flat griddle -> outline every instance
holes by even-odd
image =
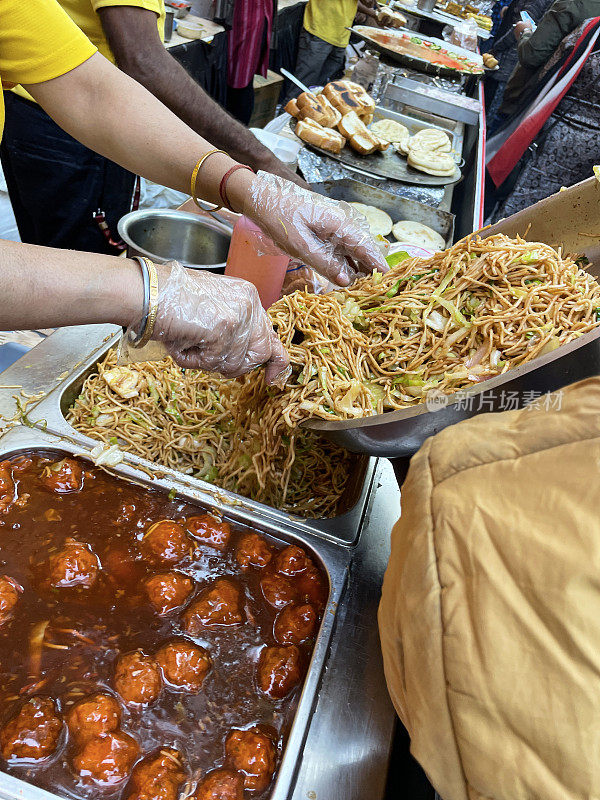
[[[324,156],[331,158],[352,168],[361,170],[374,176],[413,184],[433,186],[444,186],[457,183],[461,179],[462,174],[458,164],[452,176],[436,176],[421,172],[409,166],[405,157],[395,151],[391,144],[385,152],[377,151],[367,156],[359,154],[347,144],[339,154],[335,154],[305,142],[305,146]],[[453,149],[460,160],[462,141],[453,128],[443,126],[443,119],[432,123],[421,120],[407,114],[395,112],[377,105],[374,114],[374,121],[382,119],[392,119],[402,124],[408,129],[411,136],[424,128],[435,128],[448,134],[452,141]],[[296,120],[292,119],[290,123],[291,129],[295,130]]]
[[[428,74],[447,77],[455,77],[461,75],[479,77],[483,75],[465,70],[456,69],[433,63],[427,60],[392,49],[372,38],[372,33],[377,30],[366,26],[353,26],[351,31],[372,48],[381,53],[394,62]],[[392,36],[408,33],[422,40],[441,44],[448,52],[453,52],[457,48],[450,48],[446,42],[405,29],[387,29],[385,34]]]

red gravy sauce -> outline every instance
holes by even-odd
[[[206,513],[203,509],[111,476],[81,460],[55,453],[33,452],[0,461],[0,769],[63,797],[135,800],[235,800],[268,798],[301,689],[328,595],[328,581],[306,551]]]

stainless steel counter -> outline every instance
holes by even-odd
[[[354,545],[329,539],[325,544],[332,553],[349,564],[345,587],[336,608],[329,611],[334,617],[330,644],[301,754],[297,761],[287,797],[291,800],[376,800],[383,798],[395,717],[385,686],[378,636],[376,616],[380,587],[388,555],[390,530],[399,513],[399,489],[390,463],[381,459],[376,466],[358,536]],[[11,417],[17,407],[13,395],[49,392],[68,381],[70,376],[79,369],[81,359],[73,354],[80,351],[82,340],[92,338],[101,352],[106,346],[105,339],[115,334],[115,326],[90,326],[59,330],[0,375],[0,414]],[[46,427],[33,404],[27,413],[30,424]],[[18,795],[26,800],[33,800],[36,791],[25,789]]]

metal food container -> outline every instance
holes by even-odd
[[[132,212],[122,217],[118,224],[119,234],[128,247],[128,255],[132,256],[139,255],[147,257],[158,263],[165,263],[171,260],[177,260],[185,266],[195,269],[207,269],[214,272],[224,272],[231,239],[231,228],[210,217],[169,209],[147,209]]]
[[[232,506],[242,507],[276,521],[291,524],[298,530],[316,532],[338,541],[354,542],[359,534],[377,460],[358,455],[341,502],[341,511],[337,516],[328,518],[308,519],[285,512],[222,489],[203,481],[166,468],[135,455],[124,453],[127,463],[170,475],[180,483],[202,492],[203,502],[211,504],[224,513]],[[118,341],[120,333],[114,333],[103,340],[100,331],[106,331],[109,326],[90,326],[81,329],[82,335],[73,343],[69,337],[70,362],[77,365],[60,384],[37,405],[34,416],[36,420],[42,420],[48,431],[80,443],[87,450],[99,443],[77,431],[66,421],[65,414],[78,395],[85,379],[97,369],[96,365]],[[50,338],[57,347],[69,336],[66,330],[55,332]]]
[[[297,708],[289,732],[270,798],[274,800],[284,800],[288,797],[296,774],[298,762],[305,745],[330,640],[334,627],[338,606],[346,580],[350,556],[349,549],[331,544],[320,537],[297,531],[283,520],[269,521],[259,514],[239,506],[229,506],[224,514],[234,523],[245,525],[285,543],[293,543],[304,547],[329,579],[329,597]],[[64,453],[91,460],[88,449],[75,442],[38,430],[19,426],[7,432],[0,440],[0,460],[26,452],[36,451]],[[107,470],[116,477],[145,487],[168,492],[175,488],[178,497],[187,502],[212,507],[201,492],[178,480],[176,476],[170,475],[163,479],[150,480],[145,473],[128,464],[122,464]],[[57,796],[0,771],[0,796],[5,800],[56,800]]]

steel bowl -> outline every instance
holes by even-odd
[[[145,256],[158,263],[165,263],[171,260],[176,260],[188,267],[196,269],[207,269],[214,272],[223,272],[229,249],[231,237],[231,229],[214,219],[190,213],[167,209],[149,209],[132,212],[122,217],[118,224],[119,234],[128,247],[128,256],[140,255]]]

